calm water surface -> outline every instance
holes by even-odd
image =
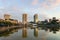
[[[60,40],[60,31],[56,31],[58,32],[54,34],[53,32],[49,32],[49,29],[48,31],[42,30],[34,31],[34,29],[26,29],[25,31],[22,29],[15,29],[11,31],[10,30],[8,34],[8,32],[4,34],[1,34],[0,36],[0,40]]]

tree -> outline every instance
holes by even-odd
[[[11,26],[13,24],[11,22],[7,21],[4,22],[5,26]]]
[[[57,23],[58,20],[53,20],[52,19],[51,24],[58,24],[58,21]]]

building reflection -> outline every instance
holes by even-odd
[[[34,31],[34,36],[37,37],[38,37],[38,28],[35,28]]]
[[[56,34],[56,32],[60,30],[60,29],[53,27],[55,28],[51,28],[43,27],[45,28],[41,27],[39,28],[32,28],[34,29],[33,33],[34,31],[34,36],[37,37],[38,37],[38,34],[39,30],[44,30],[48,33],[49,32],[54,32],[52,33]],[[19,31],[17,30],[21,28],[15,28],[13,29],[9,29],[3,32],[0,32],[0,37],[5,36],[6,37],[11,35],[9,34],[12,34]],[[22,36],[23,38],[27,38],[28,35],[27,34],[28,32],[27,31],[28,29],[26,27],[26,26],[22,28]]]
[[[27,28],[24,27],[22,30],[22,37],[25,38],[27,37]]]

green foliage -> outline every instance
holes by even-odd
[[[58,20],[53,20],[52,19],[51,24],[58,24],[58,21],[57,23]]]
[[[9,26],[7,25],[11,26],[13,24],[11,22],[7,21],[1,21],[0,24],[0,26]]]

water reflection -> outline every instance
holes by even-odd
[[[22,37],[25,38],[28,36],[27,33],[27,28],[23,28],[22,31]],[[34,28],[34,36],[37,37],[38,37],[38,28]]]
[[[55,35],[57,31],[58,32],[60,29],[59,27],[48,27],[50,28],[46,27],[41,27],[40,26],[41,30],[50,31],[48,32],[53,32]]]
[[[37,37],[38,37],[38,28],[35,28],[34,31],[34,36]]]
[[[22,30],[22,37],[25,38],[27,37],[27,28],[24,27]]]
[[[39,30],[45,30],[47,32],[48,31],[49,32],[53,32],[55,35],[58,30],[59,32],[59,29],[53,28],[48,28],[44,27],[46,28],[39,28],[41,29],[37,28],[34,28],[34,32],[33,32],[35,37],[38,37],[38,34]],[[13,32],[18,32],[18,28],[14,28],[16,29],[9,29],[3,32],[0,32],[0,37],[5,36],[10,36],[8,35],[15,33]],[[23,29],[22,27],[22,37],[25,38],[29,35],[26,34],[28,33],[28,29],[24,27]]]
[[[56,35],[59,35],[57,33],[60,29],[56,28],[39,27],[39,28],[33,28],[33,29],[30,29],[30,28],[29,29],[25,27],[20,29],[20,28],[9,29],[4,32],[0,32],[0,37],[2,37],[3,39],[6,39],[4,37],[7,37],[10,38],[11,37],[13,39],[16,40],[16,37],[18,39],[19,38],[20,40],[24,40],[25,39],[29,40],[30,39],[34,40],[34,39],[36,40],[36,39],[38,40],[38,39],[40,40],[41,38],[42,40],[48,39],[51,40],[51,38],[55,37]],[[14,39],[15,36],[15,39]],[[14,34],[14,33],[16,33]],[[46,37],[46,36],[48,36]],[[53,33],[52,33],[53,32]],[[12,34],[12,35],[11,34]],[[57,37],[58,37],[58,36]],[[50,38],[50,39],[49,39]]]
[[[2,36],[6,37],[11,36],[9,35],[15,33],[13,32],[18,32],[18,29],[9,29],[3,32],[0,32],[0,37],[4,37]]]

